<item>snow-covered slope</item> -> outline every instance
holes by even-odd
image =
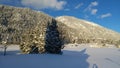
[[[7,50],[7,54],[8,55],[4,56],[0,54],[0,68],[120,68],[120,49],[114,48],[91,48],[83,46],[79,47],[71,47],[73,48],[66,47],[63,51],[63,55],[47,54],[26,54],[28,55],[17,54],[19,53],[19,49],[18,46],[9,46]]]
[[[57,17],[56,19],[62,22],[72,28],[76,28],[77,29],[76,27],[81,28],[88,28],[88,27],[84,25],[87,24],[89,26],[93,25],[92,26],[100,27],[100,26],[94,23],[90,22],[80,19],[78,20],[77,18],[69,16],[59,16],[61,17]],[[81,22],[83,23],[80,23]]]
[[[84,20],[80,19],[70,16],[62,16],[58,17],[55,19],[63,23],[69,27],[76,30],[76,34],[75,35],[77,34],[78,36],[77,37],[83,38],[81,37],[85,38],[90,39],[88,38],[95,39],[102,39],[100,38],[105,39],[110,39],[114,40],[112,39],[117,40],[120,38],[120,34],[116,32],[101,26],[92,22],[91,22]]]
[[[61,22],[62,23],[66,25],[66,28],[62,31],[64,31],[63,34],[65,39],[68,40],[68,43],[79,43],[77,44],[86,43],[98,43],[98,47],[103,47],[107,45],[108,44],[113,44],[118,47],[120,47],[120,33],[118,33],[114,31],[111,30],[99,25],[92,22],[91,22],[77,18],[70,16],[59,16],[61,17],[57,17],[56,20]]]

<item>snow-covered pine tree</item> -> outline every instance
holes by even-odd
[[[58,32],[56,22],[53,18],[52,21],[52,23],[48,23],[46,32],[45,43],[45,49],[47,53],[60,54],[62,54],[61,49],[63,44],[62,41],[59,36],[59,30]]]

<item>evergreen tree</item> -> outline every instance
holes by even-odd
[[[63,46],[62,41],[59,36],[59,33],[57,29],[56,21],[52,19],[52,23],[48,23],[46,33],[45,41],[46,45],[45,43],[45,48],[46,52],[51,53],[58,54],[62,54],[61,50],[62,44]]]

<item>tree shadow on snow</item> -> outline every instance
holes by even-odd
[[[6,52],[5,56],[10,55],[16,55],[20,54],[20,51],[18,50],[14,50],[16,51],[6,51]],[[1,50],[0,55],[4,55],[4,51],[2,51]]]
[[[16,54],[20,52],[18,51],[11,51],[7,52],[7,56],[5,57],[1,57],[2,65],[1,67],[4,68],[18,68],[16,67],[23,68],[89,68],[89,62],[88,64],[87,60],[89,56],[86,52],[85,54],[86,50],[87,49],[84,49],[80,51],[73,51],[63,50],[63,55],[53,54],[32,54],[22,55],[24,54],[20,55],[15,55],[9,56],[9,54]]]
[[[88,64],[87,60],[89,56],[89,55],[85,53],[86,51],[86,49],[82,49],[84,50],[79,51],[81,52],[77,51],[79,52],[75,51],[70,51],[64,50],[64,54],[62,55],[66,56],[66,60],[65,58],[66,61],[63,63],[66,63],[66,68],[68,67],[69,68],[88,68],[89,66],[89,62]]]

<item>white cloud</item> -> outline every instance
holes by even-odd
[[[84,11],[91,11],[93,7],[97,6],[98,4],[98,2],[96,0],[95,2],[91,2],[88,6]]]
[[[64,9],[64,11],[70,11],[70,9]]]
[[[93,6],[97,6],[98,4],[98,2],[96,0],[95,2],[91,2],[91,4],[89,5]]]
[[[98,6],[98,2],[96,1],[93,2],[92,1],[84,11],[85,13],[86,11],[91,13],[91,15],[95,15],[98,11],[98,9],[93,8],[97,6]]]
[[[83,4],[84,3],[79,3],[76,7],[75,5],[75,9],[76,9],[80,8]]]
[[[95,15],[97,13],[98,9],[92,9],[91,12],[92,15]]]
[[[64,5],[68,4],[67,3],[66,1],[62,1],[54,0],[22,0],[21,2],[24,6],[31,7],[35,9],[39,9],[50,8],[58,10],[62,10]]]
[[[112,14],[111,13],[107,13],[102,15],[101,14],[100,18],[104,18],[112,16]]]

